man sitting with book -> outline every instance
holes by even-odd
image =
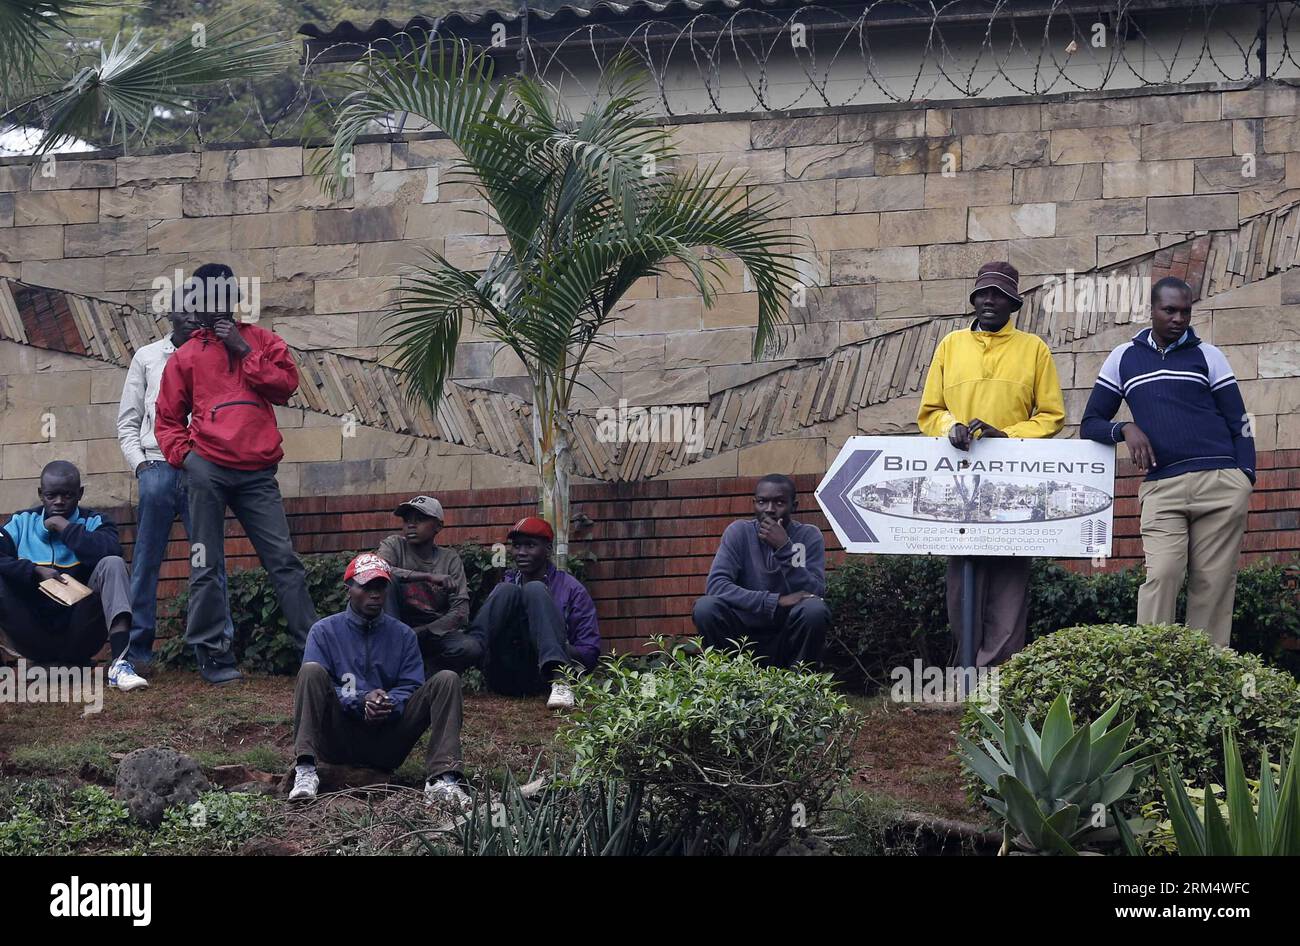
[[[38,489],[39,505],[13,515],[0,531],[0,625],[19,654],[34,662],[58,666],[86,666],[108,638],[115,661],[109,672],[110,686],[119,687],[114,668],[128,646],[131,614],[129,572],[122,555],[116,526],[102,515],[79,505],[84,492],[78,468],[68,461],[53,461],[43,468]]]

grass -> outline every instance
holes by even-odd
[[[226,765],[243,765],[250,769],[264,772],[277,773],[286,770],[292,759],[292,753],[286,753],[272,746],[263,745],[232,753],[222,750],[199,750],[193,753],[193,758],[206,770]]]
[[[8,707],[0,715],[0,782],[13,787],[60,783],[63,795],[95,784],[111,790],[119,757],[134,749],[161,744],[190,755],[211,775],[216,766],[239,764],[256,771],[282,774],[292,761],[292,678],[251,675],[245,684],[215,689],[187,671],[159,670],[150,677],[150,688],[125,694],[107,690],[102,712],[83,717],[79,705],[25,704]],[[894,704],[885,699],[850,697],[864,721],[855,746],[851,782],[821,832],[837,838],[835,848],[845,853],[921,853],[926,845],[913,827],[900,827],[900,811],[970,822],[986,817],[966,805],[952,748],[958,717],[953,711]],[[393,791],[338,797],[309,815],[276,802],[260,849],[274,853],[349,853],[378,850],[410,850],[401,827],[419,820],[408,811],[424,781],[423,760],[426,735],[392,777]],[[466,693],[462,739],[467,775],[472,781],[500,787],[510,772],[522,782],[539,762],[542,770],[569,761],[554,739],[561,716],[546,709],[542,699],[510,699],[482,693]],[[141,848],[130,832],[109,833],[76,851],[113,850],[110,840],[120,838],[120,852]],[[42,811],[70,810],[87,803],[69,799],[46,803]],[[46,815],[53,819],[40,836],[48,840],[67,817]],[[374,841],[362,841],[369,831],[379,832]],[[168,853],[191,844],[166,845]]]
[[[24,745],[13,748],[9,757],[9,763],[16,773],[28,775],[51,775],[78,778],[90,782],[112,781],[118,763],[112,758],[114,749],[103,741],[92,739],[81,739],[64,743]]]

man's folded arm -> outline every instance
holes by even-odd
[[[16,545],[7,533],[0,531],[0,576],[19,585],[35,585],[35,564],[29,560],[18,557]]]

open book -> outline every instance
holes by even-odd
[[[69,575],[64,575],[62,581],[55,579],[47,579],[40,582],[39,587],[43,593],[52,599],[68,606],[72,606],[93,593],[92,589],[86,586]]]

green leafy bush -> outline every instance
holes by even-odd
[[[249,671],[278,674],[295,674],[301,664],[301,651],[288,631],[287,621],[266,570],[259,567],[229,573],[227,579],[229,604],[235,631],[234,652],[241,665]],[[308,590],[319,616],[340,612],[347,603],[341,576],[355,552],[340,552],[303,557]],[[188,599],[188,589],[179,594],[159,623],[159,635],[165,638],[154,658],[162,665],[193,669],[193,652],[183,642]]]
[[[271,816],[278,806],[271,799],[257,795],[235,792],[210,791],[201,795],[198,801],[188,806],[175,806],[168,808],[159,827],[150,842],[151,851],[157,853],[196,854],[231,853],[246,841],[272,833]]]
[[[146,835],[130,821],[126,807],[100,786],[72,787],[69,783],[45,779],[0,780],[0,855],[39,855],[101,852],[111,850],[135,849]]]
[[[948,625],[945,594],[946,558],[934,556],[876,556],[863,559],[853,558],[836,568],[828,577],[826,599],[833,615],[825,658],[843,680],[875,689],[887,686],[892,667],[911,664],[918,657],[926,666],[947,664],[953,644]]]
[[[827,642],[827,661],[844,682],[876,688],[884,686],[893,667],[907,666],[919,657],[925,666],[949,664],[956,654],[946,612],[946,558],[933,556],[880,556],[851,559],[828,575],[827,600],[835,617]],[[1052,560],[1038,559],[1032,565],[1029,592],[1029,643],[1065,627],[1102,624],[1131,624],[1136,616],[1138,590],[1145,578],[1142,568],[1096,572],[1088,575],[1067,570]],[[1256,654],[1300,677],[1300,565],[1264,561],[1250,564],[1239,572],[1234,610],[1232,645],[1238,651]],[[1185,614],[1185,598],[1179,598],[1178,618]]]
[[[289,633],[286,619],[266,571],[256,567],[228,574],[228,594],[235,630],[234,648],[237,659],[245,669],[253,672],[295,675],[301,663],[301,651]],[[338,613],[347,606],[342,576],[355,551],[303,556],[309,593],[319,616]],[[159,636],[164,638],[154,657],[161,665],[194,669],[193,651],[182,642],[189,594],[187,589],[174,598],[159,621]],[[493,549],[475,544],[454,545],[464,564],[470,598],[471,615],[475,612],[499,580],[501,570],[493,567]],[[569,562],[571,572],[581,580],[588,564],[587,560],[574,557]]]
[[[1000,666],[999,705],[1028,722],[1041,723],[1057,693],[1068,692],[1077,715],[1095,719],[1117,701],[1121,717],[1135,716],[1134,737],[1196,780],[1222,782],[1224,775],[1220,750],[1223,729],[1232,727],[1248,757],[1257,763],[1261,752],[1285,748],[1300,718],[1300,688],[1290,675],[1268,666],[1257,656],[1215,647],[1205,634],[1176,626],[1101,626],[1067,628],[1040,639]],[[977,740],[981,725],[972,707],[963,720],[962,735]],[[1138,801],[1148,801],[1155,795],[1154,779],[1146,778],[1139,787]]]
[[[574,781],[580,785],[592,781],[620,781],[643,796],[656,812],[663,835],[675,837],[679,853],[770,853],[789,841],[794,829],[812,823],[846,777],[854,733],[854,716],[829,675],[761,666],[748,651],[737,655],[708,648],[692,657],[680,646],[665,651],[662,664],[649,672],[632,669],[623,657],[605,661],[603,674],[579,679],[574,685],[579,707],[559,735],[575,754]]]

